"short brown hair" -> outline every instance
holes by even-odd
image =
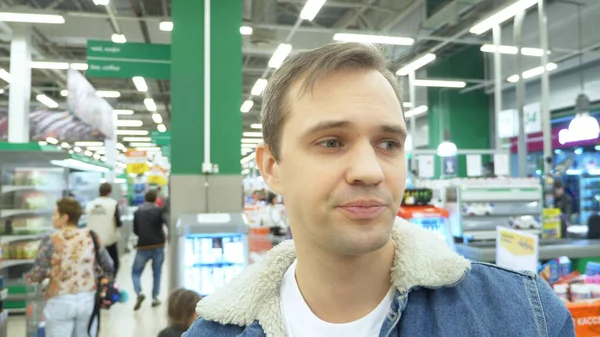
[[[381,73],[391,85],[402,107],[401,88],[395,75],[387,69],[387,61],[379,49],[373,45],[357,43],[332,43],[310,51],[297,54],[287,59],[283,64],[271,77],[263,96],[262,119],[264,142],[277,161],[280,156],[280,139],[286,116],[290,109],[286,105],[286,100],[288,89],[299,80],[303,82],[301,88],[301,93],[311,92],[316,82],[320,79],[334,72],[345,69],[368,70],[375,70]]]
[[[196,304],[201,300],[201,296],[195,292],[190,290],[180,288],[173,291],[168,298],[168,317],[171,325],[183,325],[189,327],[190,319],[195,313]]]
[[[82,208],[80,204],[76,199],[72,198],[61,198],[57,203],[57,208],[59,215],[64,215],[65,213],[68,217],[68,223],[73,224],[78,224],[80,218],[83,212]]]
[[[102,183],[99,188],[99,192],[100,196],[107,196],[111,194],[112,192],[112,185],[109,183]]]
[[[150,190],[146,192],[145,196],[145,200],[146,202],[150,202],[152,203],[156,202],[157,198],[157,192],[154,190]]]

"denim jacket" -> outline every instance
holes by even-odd
[[[508,270],[492,265],[468,261],[451,250],[438,237],[398,218],[391,235],[396,248],[394,263],[391,269],[391,280],[397,292],[378,337],[417,336],[520,336],[543,337],[547,336],[566,337],[575,336],[573,320],[565,306],[548,285],[534,274]],[[244,273],[216,293],[205,298],[196,306],[200,317],[182,337],[286,337],[286,331],[280,308],[279,288],[284,274],[295,258],[294,242],[288,241],[276,246],[258,263],[247,268]]]

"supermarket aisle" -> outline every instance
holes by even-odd
[[[167,258],[163,269],[160,300],[164,303],[160,306],[155,308],[151,308],[151,300],[147,299],[151,297],[152,281],[152,276],[149,263],[142,276],[142,288],[146,294],[147,298],[140,310],[136,312],[132,311],[135,303],[135,296],[131,276],[131,267],[133,260],[134,253],[133,252],[123,257],[121,261],[122,266],[117,279],[119,286],[130,294],[130,298],[128,302],[121,304],[116,304],[109,310],[103,310],[101,320],[101,332],[99,337],[155,337],[167,324],[166,312],[167,286],[168,278],[167,274],[168,268]],[[25,337],[25,316],[10,316],[8,323],[8,336],[13,337]]]

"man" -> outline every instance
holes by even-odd
[[[99,188],[99,197],[86,205],[87,224],[88,228],[96,232],[101,242],[106,245],[106,248],[110,255],[114,263],[114,275],[116,277],[120,264],[118,253],[118,248],[117,244],[119,237],[118,228],[122,228],[122,223],[120,217],[119,209],[117,201],[111,198],[112,188],[111,184],[107,183],[102,183]]]
[[[148,261],[152,260],[153,283],[152,302],[153,307],[160,305],[161,303],[158,298],[160,287],[162,269],[162,265],[164,260],[164,249],[166,238],[163,226],[168,223],[164,213],[156,204],[157,194],[155,190],[151,190],[145,193],[145,203],[140,206],[134,213],[133,228],[134,232],[138,237],[137,249],[132,269],[132,276],[134,288],[137,295],[137,300],[133,310],[139,310],[145,298],[141,286],[141,275]]]
[[[555,207],[561,210],[561,236],[566,239],[567,233],[568,224],[570,220],[572,213],[572,199],[570,195],[566,193],[563,185],[560,181],[556,180],[554,184]]]
[[[456,254],[434,235],[396,217],[401,204],[406,174],[404,146],[406,131],[398,81],[385,67],[385,59],[375,47],[353,43],[329,45],[292,56],[271,77],[263,98],[263,133],[265,144],[257,148],[256,161],[267,186],[284,197],[294,240],[275,247],[260,261],[219,291],[203,299],[196,308],[200,317],[184,336],[267,336],[356,337],[389,336],[575,336],[571,315],[546,283],[532,274],[505,270],[498,267],[469,261]]]

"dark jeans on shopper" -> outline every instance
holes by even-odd
[[[113,261],[114,265],[114,277],[116,278],[119,268],[120,264],[118,252],[117,243],[112,244],[114,245],[106,246],[106,248]]]
[[[143,271],[148,261],[152,259],[153,283],[153,292],[152,294],[153,298],[157,298],[159,294],[162,269],[162,265],[164,261],[164,247],[158,248],[143,250],[137,250],[132,269],[132,273],[133,283],[136,294],[141,294],[142,292],[140,279]]]

